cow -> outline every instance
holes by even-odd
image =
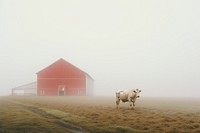
[[[122,102],[129,102],[131,110],[132,109],[136,108],[135,107],[135,103],[136,99],[140,97],[140,92],[142,91],[138,89],[133,89],[129,90],[118,90],[116,93],[116,106],[117,110],[121,99]]]

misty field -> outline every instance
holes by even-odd
[[[129,133],[159,133],[163,132],[170,133],[200,133],[200,99],[172,98],[139,98],[136,102],[136,106],[135,110],[129,109],[128,103],[120,103],[119,109],[115,109],[115,97],[41,97],[37,96],[33,97],[19,96],[17,97],[10,96],[6,97],[0,97],[0,133],[49,133],[69,133],[73,132],[80,133],[122,133],[120,132]]]

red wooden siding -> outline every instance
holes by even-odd
[[[37,80],[38,84],[37,89],[37,94],[40,95],[52,96],[63,95],[86,95],[86,76],[88,76],[87,74],[71,64],[66,61],[62,59],[61,59],[56,62],[48,67],[37,73]]]

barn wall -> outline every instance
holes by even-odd
[[[58,61],[50,66],[43,70],[38,73],[38,78],[85,78],[85,73],[81,71],[72,65],[66,62],[61,60],[62,61]]]
[[[59,90],[63,90],[64,87],[64,91],[65,95],[85,95],[86,93],[85,87],[86,87],[85,79],[77,78],[40,78],[42,79],[38,79],[38,96],[39,94],[40,96],[42,91],[44,91],[44,94],[41,95],[45,95],[49,95],[51,96],[55,95],[59,95]]]
[[[89,80],[88,85],[89,90],[86,92],[86,83],[87,85],[86,73],[85,73],[76,67],[62,59],[61,59],[44,69],[38,73],[37,74],[38,90],[37,94],[40,95],[54,96],[61,95],[87,95],[86,93],[91,94],[90,93],[90,88],[91,84]]]
[[[37,89],[35,88],[31,88],[29,89],[25,89],[24,91],[24,95],[37,95]]]
[[[37,82],[33,82],[28,84],[22,85],[20,86],[12,89],[12,95],[37,95]]]
[[[12,95],[18,96],[19,94],[20,96],[24,95],[24,90],[12,90]]]
[[[94,83],[93,79],[91,79],[87,74],[86,77],[86,95],[88,96],[92,96],[93,95]]]

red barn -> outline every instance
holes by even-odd
[[[93,79],[86,73],[68,62],[62,59],[59,59],[59,60],[37,73],[37,95],[40,96],[40,95],[51,96],[89,96],[93,95]]]

